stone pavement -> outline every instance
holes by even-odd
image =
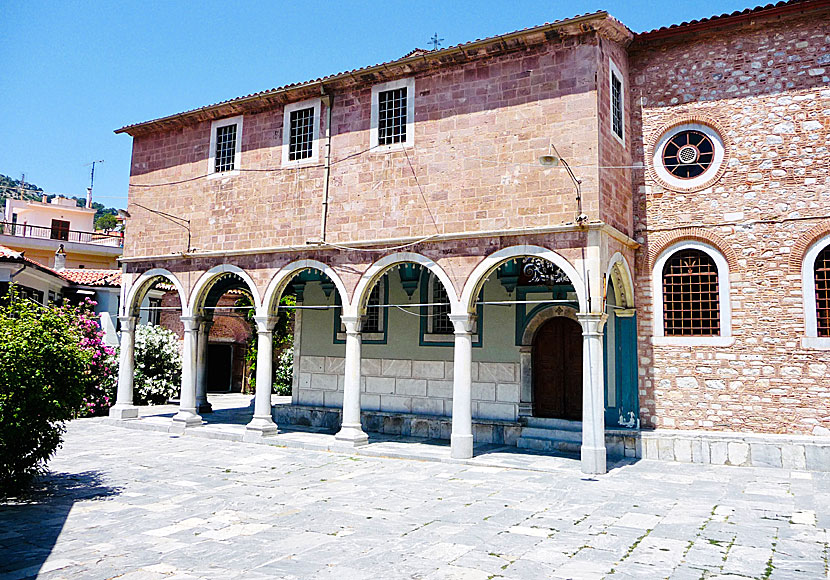
[[[51,474],[29,500],[0,504],[0,580],[35,577],[50,579],[115,578],[142,580],[316,578],[363,579],[616,578],[827,578],[830,474],[642,461],[615,466],[607,475],[589,478],[579,472],[579,462],[570,458],[495,452],[475,458],[490,465],[411,460],[261,445],[114,426],[99,418],[70,422],[63,447],[50,463]],[[502,454],[512,467],[492,467]]]

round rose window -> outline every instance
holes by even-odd
[[[714,146],[711,139],[702,132],[694,130],[686,130],[672,136],[665,144],[662,155],[663,165],[670,174],[680,179],[689,179],[697,177],[707,171],[715,158]]]
[[[676,191],[695,191],[711,185],[724,170],[725,147],[720,134],[710,126],[700,123],[687,123],[676,125],[663,132],[653,147],[652,167],[654,175],[663,186]]]

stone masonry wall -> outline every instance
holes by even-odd
[[[579,37],[563,37],[529,49],[446,67],[415,75],[414,146],[403,151],[370,150],[371,85],[333,94],[332,153],[327,239],[334,242],[458,232],[548,226],[574,220],[573,185],[562,168],[542,168],[535,163],[554,137],[560,151],[574,166],[597,166],[597,34],[586,34]],[[129,201],[191,220],[192,247],[202,250],[231,250],[304,244],[319,239],[324,170],[320,164],[303,168],[281,168],[283,107],[243,116],[240,175],[207,178],[211,121],[134,138]],[[156,255],[186,250],[185,230],[139,207],[132,206],[124,256]],[[581,173],[584,211],[595,219],[600,215],[596,169]],[[612,222],[623,226],[625,212],[615,210]],[[321,126],[319,148],[323,159],[325,126]],[[325,105],[320,115],[325,124]]]
[[[361,408],[368,411],[383,411],[442,416],[452,416],[453,361],[428,361],[364,358],[361,362]],[[515,421],[518,417],[519,389],[519,364],[472,362],[472,378],[473,418]],[[296,401],[300,404],[342,408],[344,372],[344,359],[340,357],[326,357],[305,355],[300,357],[299,376],[294,383],[299,393]]]
[[[786,17],[772,23],[748,22],[724,31],[693,34],[670,43],[637,45],[631,55],[632,98],[635,133],[633,141],[635,159],[642,159],[666,125],[687,118],[705,119],[719,129],[727,145],[725,174],[708,188],[692,193],[677,193],[661,186],[648,171],[635,173],[635,237],[643,246],[636,257],[642,425],[666,428],[823,435],[830,434],[830,352],[801,348],[805,328],[800,270],[803,249],[817,229],[830,226],[830,86],[830,18],[825,15]],[[652,343],[653,326],[652,265],[658,254],[676,240],[700,239],[718,247],[730,263],[730,286],[734,343],[719,347],[657,346]]]

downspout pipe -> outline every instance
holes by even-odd
[[[325,88],[321,83],[321,99],[326,108],[327,114],[327,120],[325,128],[325,142],[324,183],[324,187],[321,216],[321,231],[320,238],[321,242],[326,242],[326,237],[327,215],[329,200],[329,193],[331,166],[331,135],[332,113],[332,95],[325,93]]]

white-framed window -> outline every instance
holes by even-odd
[[[282,165],[299,165],[316,163],[319,159],[319,140],[321,101],[320,97],[286,105],[284,109],[282,159]]]
[[[802,346],[808,348],[830,350],[830,236],[826,236],[811,246],[805,256],[802,266],[802,276],[803,302],[805,310],[805,335],[802,339]]]
[[[731,332],[731,307],[729,295],[729,266],[721,252],[711,245],[696,241],[686,240],[673,245],[662,252],[656,261],[652,273],[652,289],[654,300],[654,345],[702,346],[726,346],[733,343]]]
[[[383,306],[386,302],[387,293],[386,284],[389,276],[382,276],[375,284],[370,293],[367,303],[366,313],[363,318],[361,326],[361,339],[364,341],[381,341],[385,339],[386,310]],[[346,331],[344,323],[340,322],[340,326],[336,338],[341,341],[345,340],[346,336]]]
[[[625,147],[625,101],[623,75],[613,61],[609,59],[609,78],[610,100],[610,119],[612,132],[620,143]]]
[[[241,160],[242,115],[235,117],[213,121],[211,126],[210,153],[208,174],[219,175],[238,174]]]
[[[426,307],[428,315],[426,329],[425,340],[437,337],[441,340],[446,340],[450,341],[454,340],[454,326],[449,317],[451,306],[447,292],[442,282],[434,275],[429,275],[428,280],[428,294],[431,306]]]
[[[371,114],[370,137],[372,147],[382,150],[392,150],[407,146],[411,146],[414,142],[414,107],[415,85],[414,78],[406,78],[376,85],[372,87],[371,96]]]
[[[654,171],[659,179],[671,188],[687,192],[704,186],[717,176],[724,160],[725,150],[721,136],[711,127],[698,123],[687,123],[673,127],[662,135],[655,146],[652,160]]]

